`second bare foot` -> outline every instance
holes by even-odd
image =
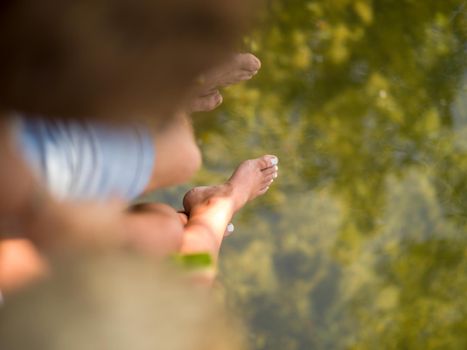
[[[228,86],[251,79],[258,72],[261,67],[261,63],[259,59],[250,53],[241,53],[234,56],[231,61],[206,73],[201,80],[197,95],[196,96],[191,103],[190,108],[191,112],[205,112],[213,110],[220,105],[223,101],[219,88]]]

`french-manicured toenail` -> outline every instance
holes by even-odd
[[[274,180],[275,179],[279,176],[278,175],[276,172],[273,176]]]
[[[271,159],[271,164],[273,165],[277,165],[278,163],[278,158],[275,157]]]
[[[279,169],[277,165],[274,167],[275,172],[276,170],[276,173]]]

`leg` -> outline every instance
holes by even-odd
[[[128,246],[149,254],[152,256],[162,258],[177,252],[181,248],[183,232],[185,222],[173,208],[162,204],[154,203],[139,205],[135,207],[125,215],[125,225],[127,233],[127,240]]]
[[[186,182],[191,178],[201,165],[201,153],[195,141],[191,124],[187,115],[180,115],[165,128],[156,133],[155,137],[156,159],[156,165],[150,182],[145,192]],[[222,97],[217,88],[235,84],[252,78],[261,67],[261,62],[252,54],[247,53],[243,54],[237,54],[227,63],[208,72],[197,91],[198,95],[192,102],[191,111],[208,111],[212,110],[222,103]]]
[[[166,187],[183,183],[189,180],[201,166],[201,152],[196,144],[191,124],[186,115],[180,115],[177,119],[172,122],[164,129],[156,133],[155,138],[156,159],[155,165],[151,179],[145,191],[149,192],[159,188]]]
[[[176,213],[172,208],[155,204],[149,207],[145,206],[141,212],[128,216],[128,226],[134,246],[157,256],[165,256],[171,253],[180,252],[185,254],[208,253],[215,259],[217,259],[226,228],[233,215],[249,201],[267,192],[269,187],[277,176],[277,158],[272,156],[265,156],[260,158],[243,162],[225,184],[217,186],[195,188],[186,194],[184,200],[184,206],[188,217],[183,214]],[[207,287],[211,286],[215,277],[215,269],[204,269],[192,275],[192,283]]]
[[[171,253],[181,252],[186,254],[201,253],[209,253],[216,258],[218,254],[225,230],[233,215],[249,201],[267,192],[273,181],[277,176],[277,158],[273,156],[265,156],[260,158],[243,162],[227,182],[219,186],[199,187],[188,192],[184,199],[184,206],[189,218],[178,213],[170,207],[160,204],[143,205],[135,208],[126,215],[125,219],[127,236],[126,240],[129,245],[154,255],[163,257]]]
[[[260,158],[243,162],[225,184],[219,186],[203,187],[196,188],[187,193],[184,199],[184,207],[190,217],[185,228],[181,250],[185,253],[209,252],[217,259],[225,230],[233,215],[248,202],[261,195],[266,193],[272,183],[277,176],[277,158],[273,156],[265,156]]]

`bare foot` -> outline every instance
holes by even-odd
[[[257,57],[250,53],[244,53],[240,54],[236,54],[231,61],[207,73],[204,78],[203,87],[203,91],[212,92],[218,88],[235,84],[252,78],[258,72],[261,67],[261,62]]]
[[[231,61],[219,67],[212,70],[203,76],[200,82],[200,87],[197,96],[193,101],[190,107],[191,111],[195,112],[204,111],[210,111],[219,106],[222,102],[222,97],[218,89],[244,81],[251,79],[258,72],[261,67],[261,63],[259,59],[250,53],[244,53],[240,54],[236,54]]]
[[[192,100],[189,108],[191,112],[208,112],[213,110],[219,106],[223,102],[223,98],[218,89],[213,92],[209,93],[206,95],[201,95]]]
[[[276,156],[267,155],[259,158],[245,161],[240,164],[231,177],[225,184],[216,186],[197,187],[189,191],[184,197],[183,204],[188,215],[195,206],[205,203],[213,198],[226,197],[231,198],[234,212],[240,210],[246,203],[267,192],[270,186],[278,175],[278,160]]]

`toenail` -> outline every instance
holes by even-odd
[[[273,165],[277,165],[278,163],[278,158],[272,158],[271,161],[272,166]]]
[[[275,172],[276,170],[276,173],[279,169],[277,165],[274,167]]]
[[[229,236],[231,234],[235,231],[235,228],[233,224],[231,223],[230,222],[227,226],[225,234],[225,236]]]
[[[274,180],[275,179],[279,176],[278,175],[276,172],[273,176]]]

